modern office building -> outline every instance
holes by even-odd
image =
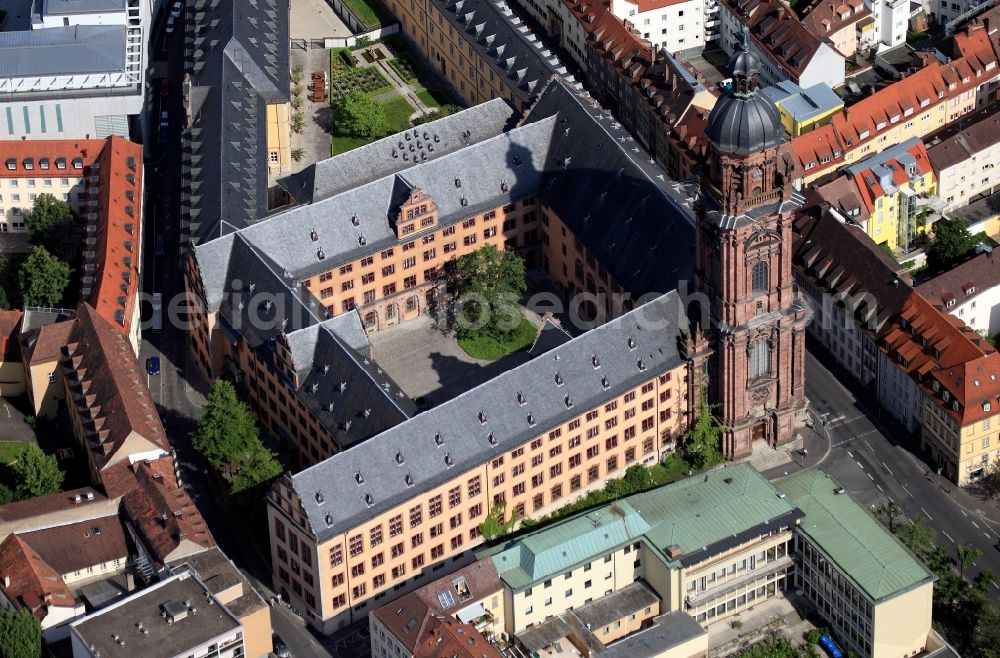
[[[0,30],[0,139],[95,139],[115,135],[130,136],[130,119],[140,114],[143,106],[150,5],[144,0],[34,0],[20,8],[9,6]]]

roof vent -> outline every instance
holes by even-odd
[[[592,364],[594,369],[597,369],[601,367],[601,364],[599,359],[597,355],[595,354],[593,355],[592,356]]]
[[[526,398],[522,391],[518,391],[517,396],[517,400],[518,404],[522,406],[526,404]]]
[[[327,513],[324,518],[325,522],[328,527],[333,525],[333,518],[332,514],[328,513]]]
[[[633,337],[630,336],[627,340],[627,345],[629,349],[630,350],[634,350],[636,347],[636,342]]]
[[[351,221],[352,225],[356,227],[360,225],[360,222],[358,218],[356,213],[352,213]]]
[[[318,234],[315,229],[314,227],[310,232],[310,238],[312,242],[314,242],[318,241]]]
[[[374,499],[371,493],[366,493],[364,498],[366,504],[369,508],[373,506],[374,504]]]
[[[361,485],[364,484],[364,478],[361,472],[359,471],[355,473],[355,478],[357,485]]]
[[[606,376],[602,376],[601,381],[602,386],[606,391],[610,386],[610,384],[608,379]]]
[[[447,452],[444,458],[445,463],[448,468],[452,467],[454,465],[454,461]]]
[[[637,360],[637,366],[640,371],[644,371],[646,369],[646,365],[642,359]]]
[[[367,244],[367,240],[364,234],[362,234],[358,236],[358,241],[360,246],[366,246]]]
[[[460,204],[463,208],[464,207],[468,206],[468,201],[467,199],[464,195],[460,197]]]
[[[314,394],[318,391],[319,385],[320,384],[313,382],[310,387],[310,392]]]
[[[558,386],[562,386],[564,382],[564,379],[561,374],[557,371],[554,376],[554,380],[556,385]]]
[[[320,492],[316,492],[315,495],[315,499],[318,505],[319,504],[323,504],[325,499],[324,498],[323,494]]]
[[[527,423],[528,421],[529,426],[534,426],[536,423],[534,418],[532,414],[528,413],[526,417]]]
[[[332,414],[334,410],[335,406],[333,401],[331,401],[327,403],[326,408],[327,412]]]
[[[440,446],[444,444],[444,440],[442,435],[440,432],[436,432],[434,437],[435,445]]]
[[[488,436],[488,441],[490,445],[495,446],[496,446],[498,441],[497,440],[494,433],[490,432]]]
[[[479,422],[484,425],[488,420],[486,415],[484,411],[481,410],[478,415]]]
[[[322,249],[318,249],[316,253],[318,260],[322,260],[321,261],[325,259],[325,253]]]
[[[509,191],[509,186],[506,180],[507,179],[501,179],[500,186],[501,192],[505,193]]]
[[[410,473],[407,473],[404,478],[405,483],[407,487],[409,487],[413,486],[414,482],[414,481]]]
[[[568,408],[572,408],[574,403],[572,397],[568,395],[566,395],[564,399],[565,406]]]
[[[456,188],[460,188],[462,187],[462,183],[460,178],[456,177],[454,180],[454,184]]]
[[[346,392],[347,388],[347,383],[346,381],[342,381],[339,385],[339,391],[342,393]]]
[[[837,495],[842,495],[846,493],[845,489],[841,487],[838,487],[834,489],[834,493]]]
[[[401,451],[397,451],[395,458],[396,463],[401,465],[405,463],[405,459]]]

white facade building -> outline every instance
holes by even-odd
[[[914,12],[911,8],[912,0],[865,0],[870,3],[875,23],[875,28],[878,32],[876,36],[880,43],[878,50],[882,51],[899,46],[905,43],[910,18]]]
[[[655,50],[664,49],[673,54],[689,51],[699,52],[704,49],[708,41],[708,24],[717,25],[718,2],[707,3],[703,0],[611,0],[611,8],[613,14],[632,23],[644,39],[649,40]],[[712,40],[718,39],[717,30],[712,32]]]
[[[938,196],[945,204],[944,211],[965,207],[978,195],[992,192],[1000,183],[1000,141],[1000,114],[995,113],[974,124],[965,126],[943,139],[936,139],[927,144],[927,151],[938,182]]]
[[[148,36],[149,6],[145,0],[35,0],[30,18],[21,25],[8,18],[0,37],[0,139],[21,139],[99,138],[114,134],[129,136],[129,117],[142,113],[146,43]]]

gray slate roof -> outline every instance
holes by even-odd
[[[337,195],[373,180],[394,174],[499,135],[512,125],[518,113],[503,99],[495,99],[468,109],[461,113],[447,116],[397,135],[387,137],[309,166],[301,172],[280,182],[299,203],[312,203]]]
[[[41,15],[66,15],[119,12],[125,11],[126,5],[125,0],[36,0],[36,3],[41,5]]]
[[[251,224],[266,214],[268,187],[266,143],[266,104],[287,101],[289,86],[288,40],[288,0],[220,0],[198,11],[197,28],[187,31],[186,57],[192,79],[192,100],[196,102],[192,128],[184,134],[183,201],[182,215],[190,217],[183,228],[184,240],[197,244]]]
[[[468,470],[527,441],[657,375],[681,364],[677,340],[688,325],[679,295],[674,290],[477,387],[291,477],[314,534],[323,541],[385,511]],[[336,503],[317,503],[317,492],[322,500]],[[524,396],[524,404],[519,403],[518,392]]]
[[[446,9],[444,15],[457,32],[476,50],[480,52],[495,75],[506,79],[524,105],[536,96],[553,76],[560,76],[573,86],[580,87],[554,54],[545,47],[520,19],[510,9],[504,0],[431,0]]]
[[[6,32],[0,32],[0,77],[23,77],[43,75],[65,75],[125,72],[125,25],[108,25],[104,26],[76,26]]]

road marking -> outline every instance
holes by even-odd
[[[999,590],[1000,590],[1000,585],[999,587],[995,581],[993,584],[993,586]]]
[[[873,452],[875,452],[875,451],[872,445],[866,440],[864,442],[869,449]],[[871,433],[873,432],[869,432],[869,434]]]
[[[851,451],[848,451],[847,453],[849,457],[849,458],[854,459],[854,457]]]
[[[984,536],[986,537],[988,541],[992,541],[992,537],[989,533],[985,532],[984,531]]]
[[[914,497],[912,493],[909,492],[905,485],[901,485],[904,490],[910,497]]]
[[[884,491],[882,487],[880,485],[876,484],[876,486],[879,491],[884,493]]]
[[[856,461],[856,464],[860,467],[858,468],[864,469],[864,466],[859,462],[861,461]]]
[[[866,473],[870,480],[873,481],[874,481],[873,475],[870,473]]]
[[[965,517],[968,518],[968,515],[964,510],[960,509],[961,514]]]
[[[971,521],[972,525],[977,529],[979,529],[979,525],[974,521]]]
[[[921,511],[926,515],[929,520],[933,521],[933,519],[929,513],[923,508],[921,506]]]
[[[946,536],[950,542],[955,543],[955,541],[948,533],[943,531],[944,536]]]
[[[8,406],[4,401],[4,408],[8,416],[8,418],[11,418],[12,417]]]
[[[893,475],[892,471],[889,468],[885,463],[883,460],[882,462],[881,462],[886,471],[891,475]]]

